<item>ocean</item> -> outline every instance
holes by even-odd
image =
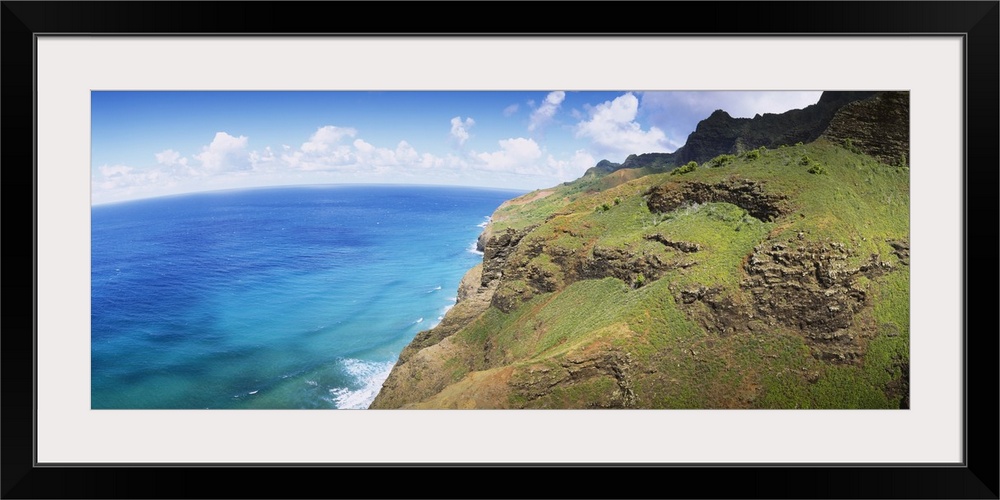
[[[400,353],[418,332],[433,327],[453,304],[461,276],[483,258],[474,245],[490,215],[502,202],[523,192],[474,188],[411,186],[325,186],[268,188],[193,194],[94,206],[91,212],[91,406],[95,409],[364,409],[371,403]]]

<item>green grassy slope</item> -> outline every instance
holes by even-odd
[[[809,144],[757,150],[723,162],[707,162],[688,172],[650,173],[625,169],[531,194],[496,211],[491,232],[531,228],[507,259],[491,308],[447,340],[448,346],[436,359],[429,350],[422,369],[447,371],[449,384],[434,394],[413,393],[407,404],[414,407],[563,408],[895,408],[908,405],[909,289],[908,247],[909,223],[909,174],[906,168],[881,164],[873,158],[823,140]],[[759,200],[769,200],[780,213],[771,217],[754,217]],[[661,212],[664,199],[680,201]]]

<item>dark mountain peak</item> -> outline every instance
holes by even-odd
[[[723,109],[716,109],[706,120],[719,119],[732,119],[731,115]]]
[[[734,118],[725,111],[720,109],[715,111],[707,118],[699,123],[684,145],[675,152],[672,159],[674,165],[681,165],[690,161],[701,163],[721,154],[739,154],[762,146],[774,148],[784,144],[806,143],[817,139],[827,128],[836,112],[847,104],[872,97],[879,93],[875,91],[828,91],[823,93],[816,104],[778,114],[758,114],[751,118]]]
[[[621,168],[640,168],[647,167],[661,169],[665,169],[674,166],[672,161],[673,153],[645,153],[637,155],[635,154],[629,155],[627,159],[621,164]]]
[[[816,104],[776,114],[772,113],[757,114],[752,118],[735,118],[723,109],[717,109],[698,124],[695,131],[690,134],[684,146],[671,153],[653,152],[629,155],[620,165],[604,159],[584,175],[601,176],[622,169],[649,168],[655,170],[668,170],[692,161],[703,163],[721,154],[739,154],[762,146],[770,148],[814,141],[827,131],[826,136],[844,143],[849,138],[866,152],[893,164],[906,162],[904,155],[909,142],[897,139],[908,135],[898,124],[908,124],[908,97],[899,98],[898,93],[871,91],[825,91]],[[887,146],[877,139],[878,122],[892,119],[888,130],[899,130]],[[855,134],[871,132],[872,137],[847,137],[845,129]],[[830,123],[838,114],[842,115],[836,122]]]
[[[597,164],[586,171],[583,176],[584,177],[602,176],[620,169],[622,165],[618,163],[612,162],[606,159],[601,159]]]
[[[879,91],[824,91],[821,96],[816,105],[821,106],[836,106],[838,107],[851,102],[866,99],[875,95]]]

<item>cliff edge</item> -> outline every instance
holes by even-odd
[[[747,133],[746,124],[718,111],[698,126],[701,138],[673,153],[673,158],[689,158],[683,168],[625,167],[608,162],[597,165],[581,179],[512,199],[497,209],[480,239],[483,261],[464,276],[455,305],[436,328],[418,334],[404,352],[370,408],[906,408],[909,404],[909,168],[900,155],[908,151],[908,96],[904,93],[826,93],[814,111],[764,119],[768,133]]]

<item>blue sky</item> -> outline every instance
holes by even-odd
[[[737,117],[751,117],[758,113],[778,113],[816,103],[821,91],[725,92],[558,91],[550,91],[286,92],[116,92],[92,92],[92,202],[96,204],[189,192],[279,185],[371,183],[461,185],[533,190],[576,179],[603,158],[620,163],[631,153],[670,152],[682,146],[699,121],[720,108]]]

